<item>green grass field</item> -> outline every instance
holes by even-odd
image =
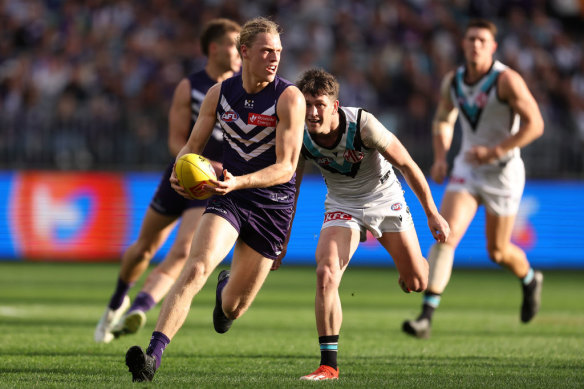
[[[312,268],[283,267],[271,275],[249,311],[224,336],[214,333],[211,319],[216,272],[210,282],[195,299],[188,320],[166,350],[161,367],[149,387],[206,388],[290,388],[303,387],[383,388],[584,388],[584,271],[545,271],[542,310],[532,323],[525,325],[519,322],[520,286],[510,274],[501,270],[456,270],[434,320],[433,335],[428,341],[415,339],[400,333],[401,322],[418,314],[421,295],[406,295],[398,288],[396,270],[352,267],[347,271],[340,292],[345,312],[339,347],[340,380],[336,382],[302,382],[297,378],[314,370],[320,362],[313,310],[315,276]],[[149,312],[146,328],[140,333],[117,340],[107,345],[93,343],[93,332],[114,287],[119,266],[112,264],[44,264],[0,262],[0,387],[110,388],[134,386],[124,363],[125,352],[132,344],[147,346],[159,309]],[[130,294],[133,298],[139,288],[134,287]]]

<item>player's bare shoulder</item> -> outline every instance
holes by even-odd
[[[374,148],[380,151],[384,151],[395,138],[395,136],[372,114],[362,109],[360,117],[361,117],[360,126],[360,134],[364,145],[370,148]]]
[[[290,85],[283,91],[278,100],[278,109],[290,107],[291,109],[295,109],[299,106],[301,106],[305,108],[306,102],[304,96],[300,91],[295,85]]]
[[[178,103],[184,102],[185,101],[189,102],[190,100],[190,94],[191,86],[190,82],[187,78],[183,78],[178,84],[175,89],[173,98],[173,102]]]
[[[205,98],[205,100],[209,99],[213,100],[218,101],[221,91],[221,86],[222,84],[223,83],[219,82],[215,84],[207,91]]]
[[[516,71],[510,68],[506,68],[499,76],[497,83],[497,87],[499,92],[499,98],[503,101],[507,101],[521,95],[526,93],[530,94],[530,93],[523,77]]]
[[[304,96],[296,86],[290,85],[282,92],[278,99],[277,108],[277,114],[280,119],[292,122],[301,122],[303,127],[304,120],[306,109],[306,102]]]
[[[449,123],[449,125],[454,125],[458,112],[458,111],[452,99],[451,93],[450,93],[456,70],[451,70],[444,75],[441,82],[439,100],[437,109],[434,118],[434,123]]]
[[[449,71],[443,76],[440,87],[440,96],[442,99],[446,99],[450,102],[450,90],[454,77],[455,73],[455,69]]]

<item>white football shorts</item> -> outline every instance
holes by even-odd
[[[525,170],[523,162],[521,158],[517,157],[510,160],[503,166],[497,165],[489,165],[473,166],[464,160],[463,156],[459,155],[456,159],[446,191],[466,191],[479,198],[479,200],[487,209],[491,213],[500,216],[509,216],[517,214],[519,207],[525,184]]]
[[[354,229],[360,231],[360,241],[364,242],[367,238],[366,233],[368,229],[375,238],[380,238],[383,233],[388,232],[398,232],[408,230],[415,226],[408,207],[402,194],[401,193],[388,199],[388,201],[378,205],[360,208],[356,208],[348,207],[330,200],[326,201],[324,219],[321,230],[329,227],[336,226],[344,227]]]

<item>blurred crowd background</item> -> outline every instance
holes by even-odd
[[[430,132],[431,122],[437,103],[440,80],[445,73],[462,62],[460,43],[465,24],[471,17],[485,17],[494,21],[499,29],[497,58],[521,73],[540,106],[546,124],[544,136],[523,150],[528,176],[534,178],[584,178],[584,0],[490,0],[257,0],[252,2],[232,0],[0,0],[0,169],[119,170],[161,170],[171,157],[167,149],[167,115],[174,88],[182,77],[204,66],[205,60],[198,43],[199,33],[205,22],[214,17],[227,17],[240,22],[259,15],[270,17],[282,26],[283,55],[279,73],[293,82],[306,69],[315,66],[323,67],[337,76],[341,84],[341,105],[361,106],[373,113],[398,136],[424,171],[428,173],[432,160]]]

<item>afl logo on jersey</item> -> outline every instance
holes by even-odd
[[[364,153],[360,151],[352,150],[346,150],[343,155],[344,159],[349,162],[354,163],[360,162],[364,157]]]
[[[395,203],[391,205],[391,209],[394,211],[400,211],[402,208],[403,207],[401,203]]]
[[[222,114],[221,119],[226,122],[231,122],[235,121],[239,119],[239,115],[236,112],[232,111],[227,111]]]

